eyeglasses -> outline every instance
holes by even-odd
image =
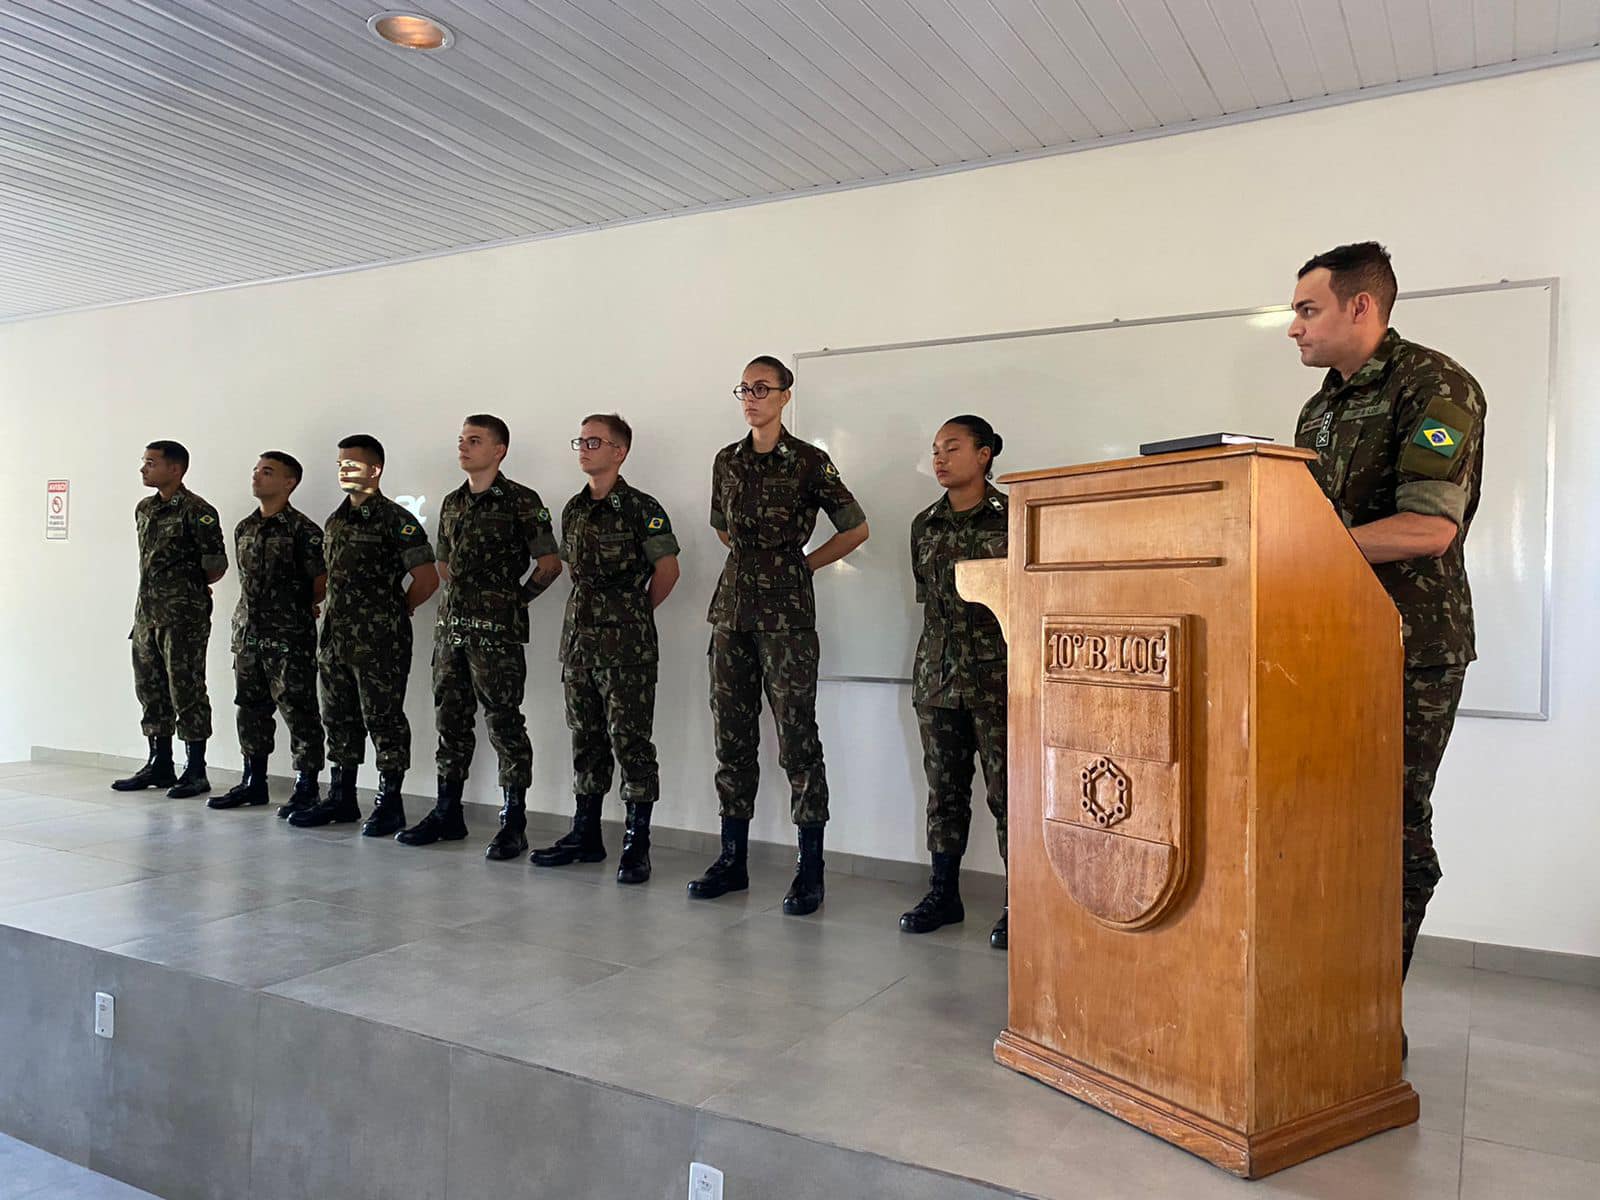
[[[598,437],[576,437],[571,440],[571,448],[576,451],[586,449],[592,451],[599,449],[603,445],[609,445],[617,448],[621,448],[620,444]]]
[[[764,400],[771,392],[785,390],[763,382],[759,382],[749,385],[742,383],[733,389],[733,394],[741,400],[751,396],[758,400]]]

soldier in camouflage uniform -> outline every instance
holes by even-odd
[[[828,792],[814,709],[819,655],[812,573],[852,551],[868,538],[867,519],[825,452],[789,434],[781,424],[782,410],[791,397],[792,373],[781,361],[765,355],[750,362],[736,390],[751,434],[719,451],[713,466],[711,524],[730,551],[707,617],[713,628],[710,647],[711,703],[719,766],[715,776],[722,817],[721,854],[702,877],[688,884],[691,897],[710,898],[747,887],[746,847],[758,784],[759,715],[763,689],[777,725],[780,761],[791,786],[791,815],[798,828],[799,853],[795,878],[783,903],[786,914],[814,913],[823,900],[823,829],[828,816]],[[808,556],[804,551],[821,508],[838,531]]]
[[[209,791],[204,748],[211,733],[211,713],[205,679],[206,645],[209,637],[212,602],[210,586],[222,577],[227,567],[225,540],[214,508],[182,485],[189,462],[188,450],[173,440],[149,443],[140,466],[141,482],[157,491],[135,506],[141,571],[131,640],[136,692],[142,707],[142,730],[148,741],[148,761],[133,775],[111,784],[118,792],[163,786],[171,798],[187,798]],[[186,742],[186,763],[182,775],[175,777],[171,743],[174,731]]]
[[[509,861],[527,851],[525,798],[532,771],[532,748],[521,709],[527,674],[525,646],[529,639],[528,603],[559,576],[560,566],[548,510],[536,492],[505,477],[500,469],[509,447],[509,428],[497,416],[478,414],[466,417],[458,441],[458,462],[469,479],[444,499],[438,523],[439,568],[446,585],[436,624],[432,669],[438,746],[436,754],[437,796],[435,808],[395,838],[403,845],[420,846],[467,837],[461,798],[475,748],[476,709],[481,701],[499,766],[498,779],[503,795],[499,830],[484,854],[490,861]]]
[[[312,827],[360,820],[355,778],[370,733],[381,783],[372,813],[362,829],[363,836],[389,836],[405,826],[401,789],[410,758],[410,727],[403,708],[413,642],[411,614],[437,590],[438,577],[431,545],[417,517],[380,492],[385,453],[378,439],[361,433],[339,442],[339,482],[347,497],[324,524],[324,548],[327,564],[327,591],[318,656],[320,698],[331,766],[329,793],[320,803],[289,815],[291,826]]]
[[[629,486],[618,474],[631,446],[632,428],[617,414],[596,414],[585,419],[571,444],[590,483],[567,502],[562,515],[562,557],[572,570],[573,588],[566,606],[560,650],[567,722],[572,735],[576,811],[571,830],[551,846],[534,852],[530,860],[541,867],[600,861],[606,856],[600,825],[601,804],[611,785],[614,761],[620,763],[626,819],[618,883],[641,884],[650,878],[650,822],[659,791],[657,758],[652,736],[659,647],[653,613],[678,581],[678,545],[665,510],[654,498]]]
[[[1403,966],[1408,968],[1423,914],[1441,873],[1433,844],[1431,794],[1437,769],[1451,733],[1467,666],[1475,657],[1474,621],[1463,546],[1480,498],[1485,401],[1479,385],[1463,368],[1445,355],[1405,340],[1387,324],[1397,288],[1388,254],[1373,242],[1335,248],[1302,267],[1294,301],[1295,319],[1289,329],[1307,366],[1329,368],[1322,387],[1301,411],[1295,444],[1319,452],[1310,468],[1400,612],[1405,652],[1404,731]]]
[[[1008,538],[1008,499],[987,481],[1004,441],[982,417],[963,415],[951,419],[935,434],[932,469],[947,494],[913,519],[911,534],[911,558],[917,600],[924,605],[924,622],[916,653],[912,697],[922,742],[928,787],[927,836],[932,862],[929,893],[899,920],[903,931],[922,934],[965,919],[959,888],[960,863],[968,842],[975,757],[982,767],[989,806],[995,817],[1001,858],[1006,857],[1007,649],[997,618],[985,606],[965,602],[956,592],[955,563],[963,559],[1005,558]],[[1006,910],[991,931],[991,945],[1004,949],[1009,936]]]
[[[236,525],[235,546],[240,575],[240,597],[234,614],[232,644],[236,682],[237,726],[244,767],[241,783],[207,804],[215,810],[268,803],[267,763],[274,746],[274,712],[281,707],[288,729],[296,778],[293,793],[279,811],[280,818],[313,806],[320,797],[318,779],[324,760],[324,741],[316,694],[316,608],[324,595],[326,572],[320,527],[290,505],[290,496],[303,477],[302,465],[291,455],[276,450],[263,452],[252,473],[252,490],[260,507]]]

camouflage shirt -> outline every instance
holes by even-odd
[[[707,617],[714,626],[743,631],[771,631],[815,628],[815,603],[811,574],[803,550],[815,527],[817,510],[825,511],[836,529],[843,532],[861,524],[867,519],[826,453],[783,430],[771,453],[756,453],[751,435],[722,449],[714,460],[710,524],[730,536],[731,548]]]
[[[447,644],[526,643],[529,639],[528,604],[537,591],[522,582],[535,558],[558,552],[549,512],[536,492],[497,473],[489,488],[475,495],[466,482],[444,498],[438,523],[438,558],[450,568],[436,624],[436,641]]]
[[[655,663],[658,658],[657,635],[647,589],[656,562],[680,552],[666,512],[652,496],[634,489],[619,477],[605,499],[594,500],[587,486],[567,502],[562,514],[562,558],[570,567],[573,585],[567,603],[561,639],[560,660],[571,668],[614,667]]]
[[[1406,340],[1390,328],[1373,357],[1347,381],[1330,370],[1320,391],[1304,406],[1297,426],[1296,445],[1319,452],[1310,470],[1348,528],[1404,512],[1448,517],[1461,531],[1443,555],[1373,565],[1373,569],[1401,614],[1407,668],[1467,664],[1475,658],[1474,619],[1462,548],[1480,499],[1485,401],[1479,385],[1462,367],[1444,355]]]
[[[135,515],[140,557],[140,575],[134,619],[136,625],[165,626],[210,620],[212,604],[207,575],[227,569],[225,540],[216,509],[182,485],[170,498],[163,500],[158,492],[144,498],[136,506]]]
[[[917,602],[924,605],[923,627],[917,648],[913,682],[913,704],[942,708],[968,707],[978,695],[1004,698],[1006,691],[1006,645],[997,619],[988,608],[963,600],[956,591],[955,562],[965,559],[1004,558],[1008,550],[1008,499],[990,484],[978,506],[959,513],[951,509],[948,494],[914,517],[911,530],[911,555]]]
[[[248,644],[314,645],[316,635],[313,582],[326,571],[322,532],[315,522],[290,506],[267,518],[258,509],[239,522],[235,530],[236,558],[239,566],[240,596],[233,616],[232,649],[236,654]]]
[[[359,506],[346,499],[326,521],[324,533],[328,575],[320,653],[332,660],[356,665],[396,653],[411,654],[412,632],[402,581],[411,569],[434,562],[434,554],[427,536],[414,514],[377,492]]]

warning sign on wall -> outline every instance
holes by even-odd
[[[47,480],[47,495],[45,537],[50,540],[64,540],[68,539],[69,523],[69,480]]]

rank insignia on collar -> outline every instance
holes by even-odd
[[[501,488],[497,486],[493,486],[490,490],[492,494],[498,496],[503,494]]]
[[[776,448],[780,455],[786,457],[790,454],[790,449],[786,444],[780,443]]]
[[[620,510],[621,506],[621,501],[620,496],[613,494],[609,497],[611,506],[615,510]]]
[[[989,503],[990,507],[997,511],[1001,511],[1003,508],[1003,501],[998,497],[989,497]]]

